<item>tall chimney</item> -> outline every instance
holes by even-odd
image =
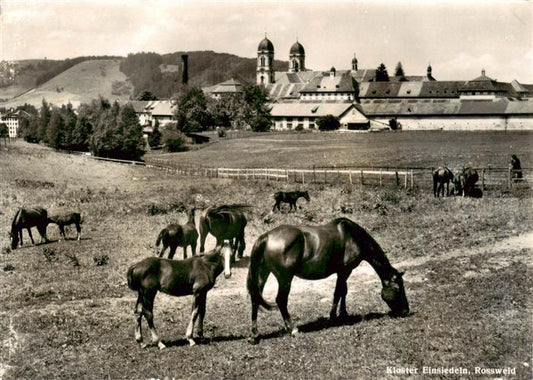
[[[182,83],[183,85],[187,85],[188,83],[188,56],[187,54],[183,54],[182,56],[181,54],[182,66]]]

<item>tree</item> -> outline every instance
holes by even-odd
[[[49,105],[44,98],[43,98],[41,107],[39,115],[39,119],[37,135],[37,139],[46,141],[47,135],[47,130],[48,124],[50,120],[51,114],[50,106]]]
[[[119,130],[121,139],[120,156],[123,158],[133,160],[140,160],[142,156],[145,152],[144,148],[145,144],[142,127],[139,122],[137,115],[132,105],[127,103],[120,111],[118,122],[118,132]]]
[[[205,130],[211,125],[211,118],[209,113],[207,110],[207,101],[203,92],[200,88],[193,87],[180,96],[175,114],[178,129],[183,132],[196,132]]]
[[[340,124],[337,118],[330,114],[318,118],[316,119],[316,123],[318,126],[319,130],[323,131],[327,131],[336,130],[340,128]]]
[[[19,127],[17,132],[18,136],[23,138],[26,141],[32,143],[38,143],[39,141],[38,135],[39,125],[39,119],[36,117],[29,119],[24,117],[19,119]]]
[[[386,67],[382,62],[376,70],[376,75],[375,80],[378,81],[389,81],[389,76]]]
[[[158,100],[157,96],[155,96],[152,92],[145,90],[140,93],[140,94],[137,98],[137,100],[144,101]]]
[[[268,94],[263,86],[260,86],[252,83],[244,86],[243,91],[243,99],[245,104],[244,111],[244,118],[253,131],[259,132],[268,131],[271,127],[272,123],[271,119],[270,110],[268,106]]]
[[[399,77],[400,81],[405,81],[406,79],[405,74],[403,69],[402,64],[401,62],[398,62],[395,69],[395,76],[398,77]]]
[[[7,140],[9,137],[9,130],[7,124],[3,123],[0,123],[0,139],[1,137],[4,141],[4,145],[7,145]]]
[[[64,121],[59,108],[54,108],[51,113],[51,117],[46,130],[46,140],[50,146],[56,149],[60,149],[64,148],[65,136],[65,127]]]
[[[148,138],[148,142],[151,148],[156,147],[161,145],[161,141],[162,135],[159,128],[159,122],[156,120],[154,127],[152,132]]]

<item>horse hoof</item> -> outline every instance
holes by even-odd
[[[252,344],[253,345],[257,345],[259,343],[260,339],[258,336],[256,336],[248,338],[248,343]]]
[[[195,346],[196,344],[196,342],[191,338],[186,339],[188,340],[190,346]]]
[[[163,342],[159,341],[161,342],[158,342],[158,346],[159,350],[162,350],[166,348],[166,346]]]
[[[291,334],[293,337],[297,337],[299,334],[299,332],[298,327],[297,329],[296,327],[292,329]]]
[[[150,345],[146,343],[142,343],[144,344],[141,344],[141,348],[144,349],[148,347]]]

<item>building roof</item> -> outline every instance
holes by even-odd
[[[140,113],[145,112],[145,107],[147,106],[150,101],[146,101],[132,100],[134,101],[130,101],[130,102],[136,113]]]
[[[301,92],[309,93],[310,92],[354,92],[352,77],[346,72],[339,75],[331,76],[330,73],[322,73],[317,75],[304,86],[301,90]]]
[[[265,38],[259,43],[258,47],[258,51],[263,52],[265,51],[270,52],[274,52],[274,47],[271,41],[266,38],[266,35]]]
[[[290,55],[294,54],[301,55],[305,55],[305,50],[303,46],[297,41],[291,46],[290,51]]]
[[[353,107],[354,107],[354,103],[331,103],[323,102],[317,103],[311,102],[307,103],[273,103],[270,114],[274,117],[278,116],[291,117],[319,117],[331,114],[336,117],[340,116]]]
[[[170,100],[157,100],[155,101],[149,101],[145,108],[146,111],[151,113],[154,116],[173,116],[173,111],[175,106],[172,104]]]
[[[215,94],[230,93],[238,93],[242,92],[243,88],[243,84],[237,80],[233,79],[229,80],[215,85],[210,87],[204,88],[204,92]]]

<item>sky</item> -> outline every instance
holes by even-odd
[[[121,55],[148,51],[162,54],[183,51],[211,50],[251,58],[257,56],[257,46],[266,35],[275,47],[275,59],[288,61],[290,47],[297,41],[305,47],[307,68],[315,70],[349,69],[355,53],[361,68],[374,69],[383,62],[391,75],[400,61],[407,75],[424,75],[429,63],[433,69],[433,76],[438,80],[470,80],[480,75],[483,68],[492,79],[533,84],[533,0],[405,0],[299,1],[173,0],[0,0],[0,60],[34,59],[39,58],[60,59],[91,55]]]

